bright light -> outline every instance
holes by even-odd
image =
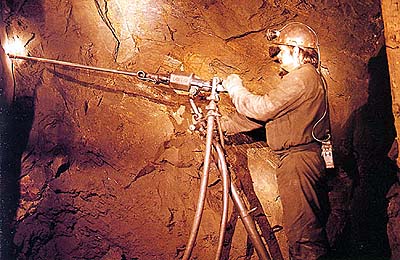
[[[22,55],[26,55],[26,50],[23,43],[22,42],[18,37],[14,37],[13,39],[8,39],[3,47],[6,53],[7,54]]]

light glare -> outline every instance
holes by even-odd
[[[10,39],[5,42],[4,49],[6,53],[6,54],[21,55],[26,55],[26,51],[24,45],[21,40],[17,37],[14,37],[14,38],[10,40]]]

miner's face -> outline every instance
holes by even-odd
[[[299,51],[298,47],[291,47],[284,45],[280,45],[279,47],[280,51],[277,56],[278,60],[281,65],[279,66],[284,70],[288,72],[289,72],[300,66]]]

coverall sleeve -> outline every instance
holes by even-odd
[[[296,77],[292,77],[285,80],[285,77],[282,81],[275,89],[264,95],[254,95],[241,85],[234,86],[234,90],[230,95],[233,103],[239,113],[247,117],[266,122],[267,121],[296,108],[299,102],[295,103],[302,97],[305,90],[305,86],[302,80],[301,80]]]
[[[227,116],[222,116],[221,119],[221,124],[222,130],[228,134],[229,135],[254,130],[262,127],[265,125],[261,122],[259,122],[250,119],[245,116],[240,114],[236,112],[232,112],[234,113],[231,113]]]

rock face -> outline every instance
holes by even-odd
[[[387,155],[393,142],[395,134],[384,49],[383,28],[379,1],[231,1],[103,0],[85,1],[26,0],[22,1],[2,1],[3,18],[9,38],[19,37],[30,55],[125,71],[143,70],[150,73],[188,72],[207,80],[215,76],[223,78],[232,73],[240,74],[248,88],[259,94],[270,88],[278,81],[278,66],[269,57],[264,33],[267,28],[278,29],[291,20],[304,22],[316,30],[320,39],[323,73],[327,80],[337,169],[331,173],[330,194],[332,212],[328,228],[331,244],[338,257],[398,258],[399,254],[398,187],[393,185],[397,180],[397,168]],[[9,209],[3,217],[11,236],[4,236],[4,245],[19,259],[178,259],[182,257],[194,217],[203,163],[205,140],[200,134],[188,131],[192,120],[188,96],[163,85],[154,85],[131,77],[34,62],[14,60],[15,98],[9,106],[2,103],[1,125],[2,159],[1,184],[2,205]],[[281,212],[268,151],[259,132],[234,136],[227,146],[229,164],[251,208],[274,259],[287,259],[287,247],[280,220]],[[203,218],[192,257],[198,259],[213,259],[216,250],[221,212],[222,184],[214,162],[211,169]],[[230,205],[230,218],[223,253],[223,259],[257,258],[235,211]],[[221,94],[220,111],[223,115],[232,110],[228,95]],[[195,102],[205,111],[208,100],[198,97]],[[272,173],[263,180],[263,174],[269,169]]]

